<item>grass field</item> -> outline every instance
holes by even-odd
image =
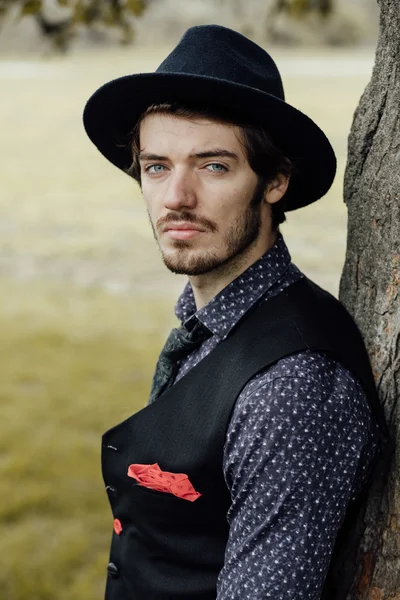
[[[131,299],[121,296],[113,297],[99,289],[78,290],[64,284],[54,286],[42,281],[22,285],[18,282],[3,281],[0,286],[1,297],[10,300],[0,314],[2,382],[0,394],[1,435],[0,440],[0,529],[0,597],[5,600],[46,600],[79,598],[93,600],[101,598],[112,521],[100,473],[99,460],[101,433],[145,404],[154,360],[154,349],[161,344],[166,317],[159,300],[136,301],[134,314]]]
[[[7,59],[0,62],[2,98],[0,153],[0,298],[1,363],[0,408],[0,600],[97,600],[102,597],[112,521],[100,473],[100,434],[145,404],[157,354],[171,326],[175,324],[172,307],[185,279],[168,274],[159,257],[136,184],[106,162],[87,139],[80,122],[84,102],[99,84],[121,74],[155,69],[165,50],[138,49],[90,52],[44,61]],[[325,199],[291,215],[281,228],[295,263],[318,283],[336,295],[345,252],[346,212],[341,197],[347,138],[353,111],[372,70],[372,51],[345,53],[280,52],[274,54],[283,73],[287,99],[315,119],[331,139],[339,158],[338,179]]]

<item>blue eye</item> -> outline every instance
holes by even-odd
[[[222,172],[227,170],[225,166],[219,163],[212,163],[206,166],[208,167],[205,168],[214,167],[218,167],[215,169],[211,169],[211,172]]]
[[[156,174],[162,172],[162,171],[165,167],[163,165],[157,164],[153,164],[155,165],[150,165],[145,168],[145,171],[152,174]]]

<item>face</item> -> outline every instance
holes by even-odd
[[[162,114],[155,114],[145,117],[140,129],[140,157],[142,189],[154,235],[161,251],[164,263],[172,272],[195,276],[217,271],[227,272],[246,260],[255,250],[260,257],[267,249],[268,237],[265,233],[268,224],[270,229],[270,208],[264,200],[264,189],[260,189],[258,177],[248,164],[238,127],[219,123],[201,118],[194,120]]]

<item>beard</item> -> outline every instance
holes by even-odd
[[[166,267],[173,273],[194,276],[218,271],[222,274],[234,273],[239,265],[245,260],[247,254],[260,235],[261,223],[261,204],[264,197],[265,183],[263,180],[258,183],[250,202],[239,218],[230,224],[223,237],[221,247],[194,249],[190,240],[174,240],[174,249],[171,253],[162,250],[156,235],[155,229],[150,219],[154,235],[162,255],[162,259]],[[211,221],[204,219],[200,220],[191,213],[184,212],[167,216],[169,221],[185,221],[204,225],[208,231],[216,232],[217,228]]]

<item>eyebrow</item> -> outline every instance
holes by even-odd
[[[230,158],[239,163],[239,158],[237,154],[233,152],[220,148],[216,148],[192,154],[189,155],[189,158],[214,158],[221,157]],[[140,153],[139,158],[142,161],[149,160],[160,161],[164,161],[168,160],[168,157],[151,153],[142,152],[144,153]]]

